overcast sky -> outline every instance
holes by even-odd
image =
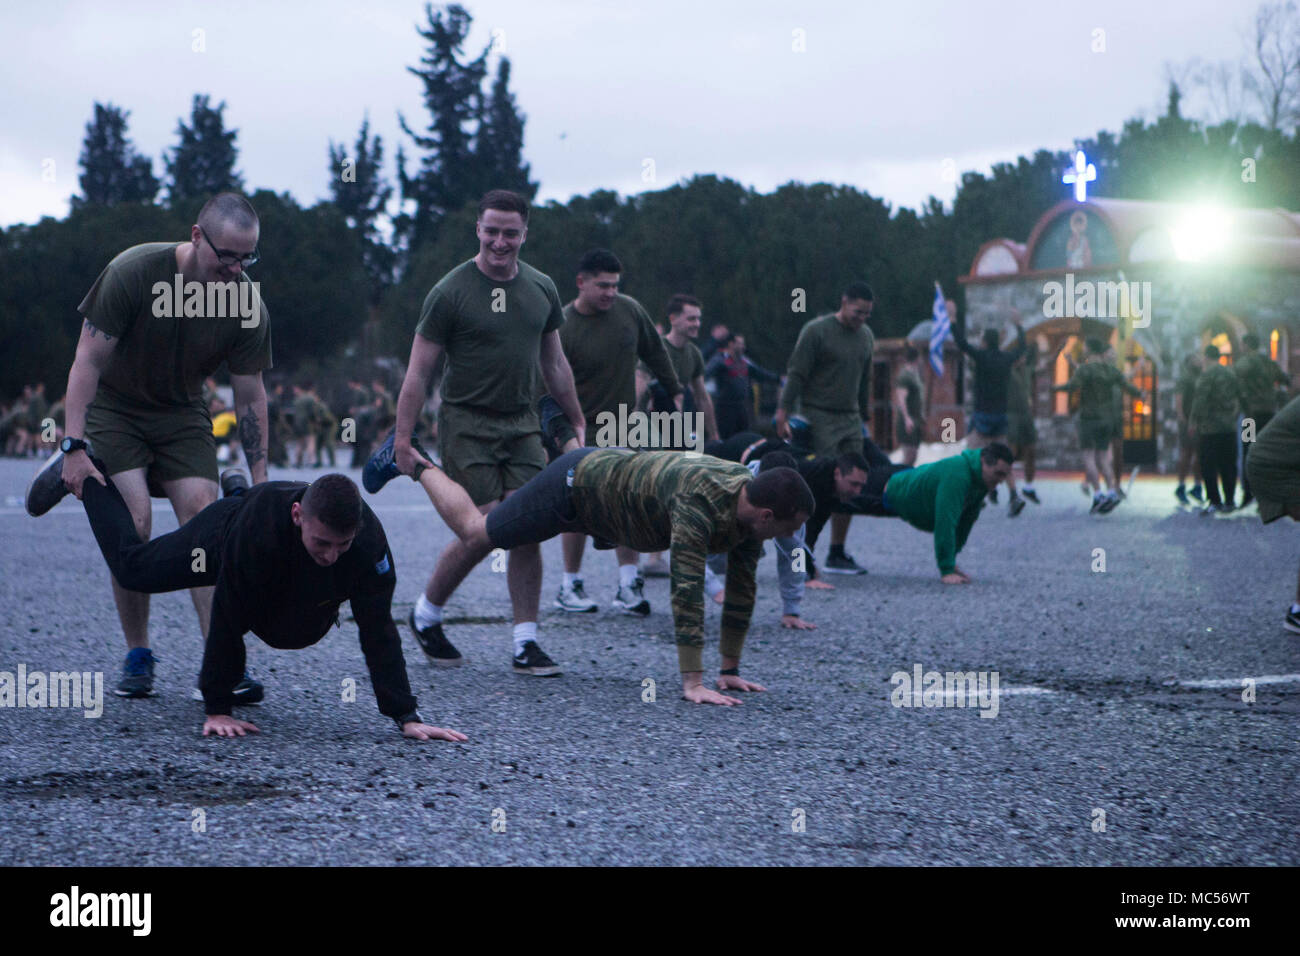
[[[787,181],[850,183],[898,206],[919,206],[931,194],[950,200],[955,187],[943,169],[981,169],[1040,147],[1057,149],[1140,114],[1152,119],[1163,108],[1165,63],[1238,57],[1256,3],[1245,0],[1096,0],[1088,5],[1039,0],[941,0],[810,2],[799,0],[467,0],[474,24],[467,49],[476,52],[497,36],[512,64],[512,87],[527,118],[525,154],[545,201],[608,188],[627,194],[666,186],[697,173],[716,173],[765,191]],[[196,92],[227,103],[226,124],[238,130],[239,167],[249,187],[288,191],[305,206],[328,195],[327,140],[352,143],[365,112],[386,143],[391,176],[400,109],[418,129],[426,123],[418,80],[404,70],[420,58],[423,3],[412,0],[324,0],[320,2],[66,2],[6,3],[0,16],[0,225],[64,215],[77,186],[79,146],[95,100],[130,109],[129,132],[138,149],[153,158],[156,175]],[[1104,29],[1105,52],[1092,53],[1094,29]],[[642,181],[647,158],[654,161],[655,182]],[[52,158],[54,183],[43,181]],[[201,29],[204,52],[192,50]]]

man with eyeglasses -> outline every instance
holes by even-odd
[[[60,453],[52,457],[28,490],[27,509],[33,516],[44,514],[70,491],[80,499],[87,479],[104,484],[105,476],[90,461],[91,452],[100,460],[128,506],[142,541],[151,537],[151,495],[168,498],[182,526],[219,497],[216,453],[209,412],[202,399],[202,383],[225,362],[229,366],[241,444],[255,484],[267,480],[267,400],[261,373],[272,365],[269,314],[244,270],[258,261],[259,218],[244,196],[228,192],[216,195],[202,207],[187,243],[148,243],[127,248],[108,264],[78,308],[84,320],[66,389],[65,434]],[[152,695],[155,660],[148,641],[149,595],[126,590],[114,578],[113,592],[128,649],[117,696],[136,698]],[[190,589],[205,641],[213,602],[211,586]],[[236,704],[261,701],[263,688],[246,674],[233,693]],[[176,309],[177,287],[184,287],[184,308]]]

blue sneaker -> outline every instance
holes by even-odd
[[[382,489],[388,482],[401,475],[395,460],[395,428],[389,432],[381,446],[367,460],[362,473],[362,484],[366,491],[373,494]],[[428,460],[432,460],[422,447],[417,438],[413,435],[411,441],[413,447],[418,454]]]
[[[154,666],[159,660],[154,657],[150,648],[134,648],[128,652],[124,663],[122,676],[114,692],[117,696],[128,698],[145,698],[153,695],[153,686]]]

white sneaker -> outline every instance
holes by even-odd
[[[620,586],[612,605],[630,615],[644,617],[650,615],[650,604],[643,594],[643,580],[638,576],[632,585],[627,587]]]
[[[571,587],[562,585],[554,601],[555,606],[567,612],[581,613],[597,612],[598,604],[585,595],[581,579],[576,579]]]

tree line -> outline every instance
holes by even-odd
[[[961,303],[959,284],[981,242],[1000,235],[1023,241],[1042,212],[1065,195],[1061,177],[1074,152],[1042,149],[982,172],[964,172],[950,206],[932,197],[921,209],[899,208],[852,185],[790,182],[766,194],[710,173],[658,190],[625,197],[605,189],[534,207],[523,258],[555,279],[564,299],[572,295],[575,263],[588,248],[611,247],[625,263],[624,288],[657,316],[671,293],[689,291],[704,301],[705,323],[721,321],[747,336],[750,354],[763,366],[782,368],[804,320],[836,306],[841,285],[858,277],[872,282],[878,301],[871,323],[878,336],[902,336],[929,314],[935,279]],[[331,196],[308,207],[286,194],[256,188],[248,195],[262,217],[261,262],[253,269],[272,314],[276,374],[385,355],[404,359],[423,297],[442,273],[475,254],[475,202],[490,187],[512,188],[533,198],[538,187],[522,154],[525,122],[510,86],[510,63],[502,56],[489,71],[490,46],[472,56],[464,49],[473,18],[462,6],[425,6],[424,57],[407,70],[420,82],[427,119],[422,125],[399,116],[404,135],[390,176],[385,144],[364,119],[352,144],[326,142]],[[238,130],[226,128],[223,103],[195,94],[189,118],[180,120],[161,180],[129,140],[127,110],[96,102],[82,142],[80,193],[65,218],[0,229],[0,350],[0,396],[15,394],[27,382],[46,381],[57,393],[66,379],[81,324],[75,308],[109,258],[134,243],[185,238],[203,200],[223,189],[247,190],[238,166]],[[1228,205],[1300,209],[1300,137],[1275,97],[1257,119],[1240,116],[1211,123],[1183,115],[1183,87],[1171,80],[1163,115],[1075,140],[1099,169],[1093,196],[1176,201],[1215,199]]]

